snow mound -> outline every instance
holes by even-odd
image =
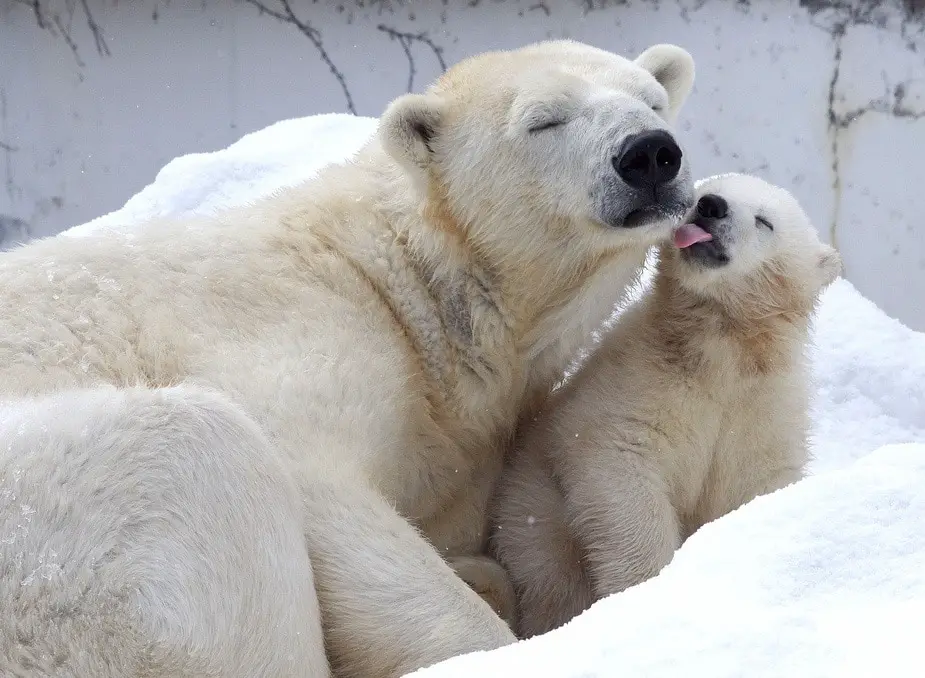
[[[602,678],[632,676],[711,678],[798,676],[804,678],[919,675],[919,642],[925,632],[925,469],[925,444],[886,446],[845,469],[816,476],[758,499],[697,531],[659,576],[629,590],[603,600],[565,626],[549,634],[488,653],[474,653],[410,674],[417,678],[509,677]]]
[[[101,229],[120,230],[155,217],[177,216],[187,214],[206,214],[224,208],[245,204],[283,187],[296,184],[311,177],[323,166],[342,161],[356,153],[375,131],[378,119],[344,114],[329,114],[281,121],[259,131],[246,135],[228,147],[215,152],[187,154],[174,159],[161,169],[154,182],[129,199],[122,208],[64,232],[71,236],[84,236]]]
[[[812,356],[817,392],[813,405],[813,459],[808,479],[755,501],[698,531],[680,550],[673,561],[657,578],[602,601],[558,631],[494,651],[459,657],[415,673],[416,678],[529,675],[533,678],[603,678],[613,676],[697,677],[826,676],[918,675],[918,643],[925,635],[925,334],[914,332],[885,314],[841,279],[826,291],[816,318]],[[69,237],[101,230],[128,228],[151,217],[203,213],[244,203],[313,176],[321,166],[349,158],[374,133],[377,120],[337,114],[284,121],[249,135],[222,151],[179,157],[163,168],[154,181],[117,211],[66,232]]]
[[[813,444],[815,458],[809,469],[817,473],[841,467],[883,445],[916,441],[925,442],[925,333],[913,331],[886,314],[843,279],[839,279],[825,293],[816,317],[814,343],[812,352],[817,391],[813,409]]]

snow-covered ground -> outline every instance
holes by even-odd
[[[817,317],[813,358],[818,391],[814,404],[814,457],[808,479],[755,501],[698,531],[657,578],[601,602],[566,626],[550,634],[489,653],[463,656],[413,674],[417,678],[516,676],[556,678],[793,676],[804,677],[923,676],[919,644],[925,636],[925,334],[913,332],[886,315],[842,279],[827,291]],[[313,175],[318,168],[353,154],[375,129],[375,119],[329,115],[284,121],[246,137],[223,151],[181,157],[168,164],[151,184],[118,211],[66,232],[75,237],[94,229],[123,229],[151,216],[204,212],[243,203]]]

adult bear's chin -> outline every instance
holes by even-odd
[[[653,225],[660,221],[665,221],[671,217],[669,211],[658,205],[653,205],[646,207],[633,210],[626,215],[622,222],[616,227],[625,228],[638,228]]]
[[[610,222],[610,226],[619,228],[632,229],[657,225],[661,223],[667,226],[676,226],[690,210],[693,203],[693,196],[689,199],[676,199],[654,203],[630,210],[616,223]]]
[[[694,193],[691,183],[683,181],[676,181],[669,185],[660,188],[656,193],[628,190],[622,186],[609,187],[598,200],[599,221],[607,227],[618,229],[637,229],[665,224],[666,228],[678,226],[694,206]]]

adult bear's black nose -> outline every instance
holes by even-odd
[[[728,204],[721,196],[714,194],[706,194],[700,198],[697,204],[697,213],[704,218],[721,219],[725,217],[728,213]]]
[[[641,133],[632,137],[626,141],[621,152],[612,158],[612,164],[619,175],[629,186],[639,189],[653,188],[657,185],[667,183],[677,176],[681,167],[682,151],[669,133],[660,130]]]

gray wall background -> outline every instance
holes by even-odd
[[[0,0],[0,237],[3,243],[54,233],[118,207],[153,178],[160,167],[179,154],[220,149],[244,134],[285,118],[340,110],[376,116],[397,93],[424,88],[445,66],[473,53],[553,37],[571,37],[633,57],[654,42],[675,42],[691,51],[699,66],[696,86],[679,127],[697,176],[733,170],[754,172],[791,189],[802,201],[825,239],[841,248],[850,281],[885,310],[916,329],[925,330],[925,175],[922,160],[925,138],[925,0],[460,0],[305,0],[170,1],[160,0]]]

